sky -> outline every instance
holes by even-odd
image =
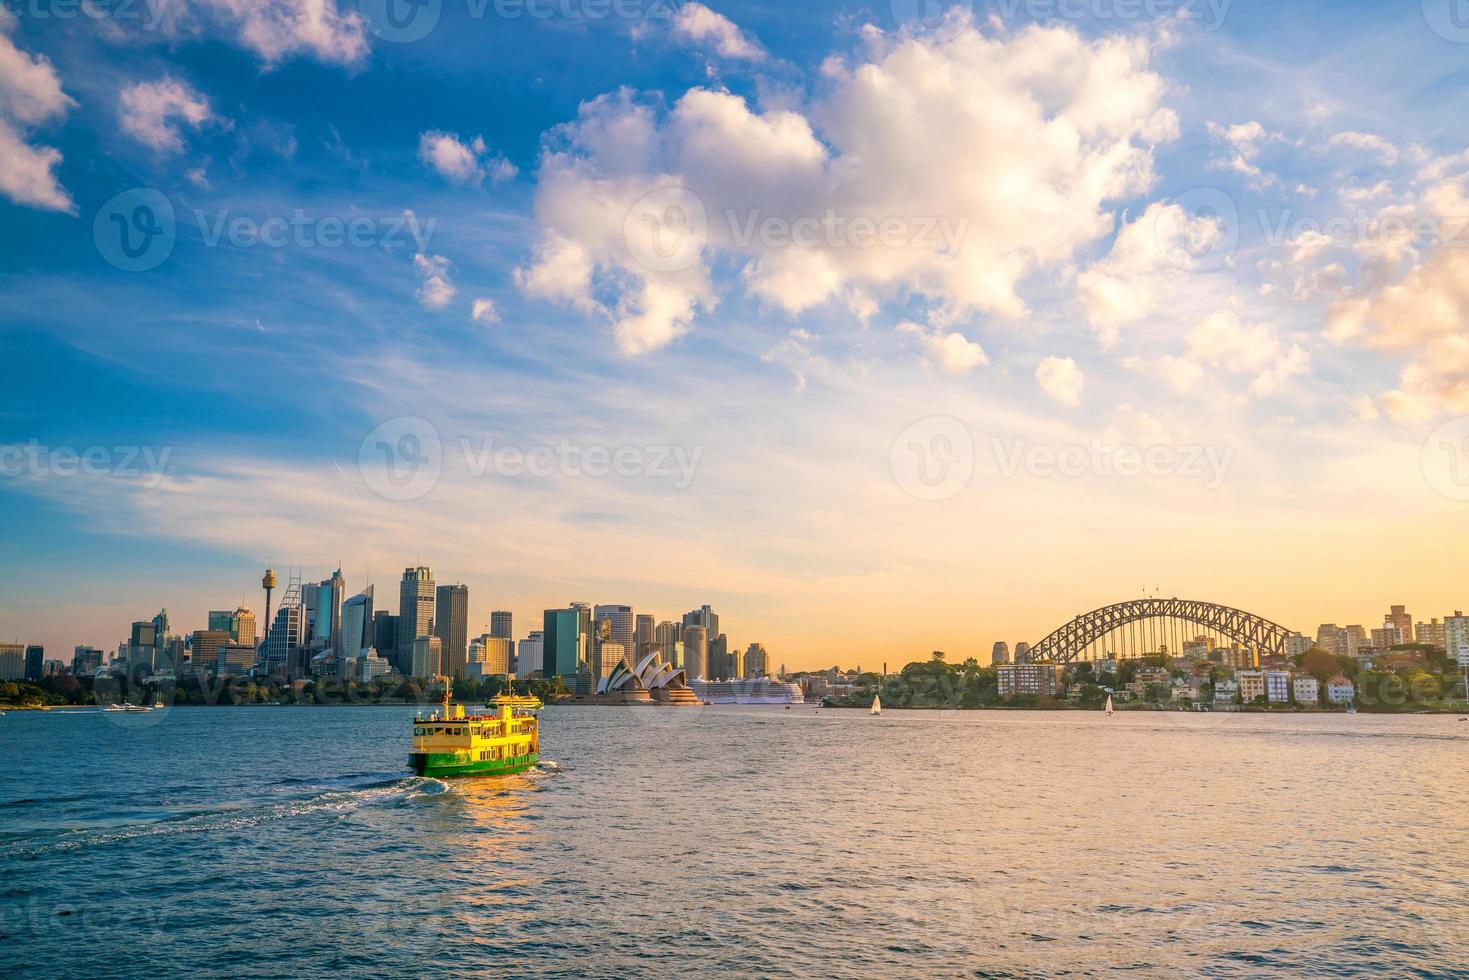
[[[994,641],[1037,640],[1079,612],[1154,593],[1221,602],[1312,634],[1319,622],[1378,624],[1392,602],[1424,619],[1469,606],[1463,575],[1469,491],[1469,21],[1451,0],[1274,3],[1263,0],[1024,0],[791,4],[624,0],[9,0],[0,20],[0,639],[109,648],[163,606],[179,631],[203,627],[208,609],[262,606],[261,571],[376,584],[379,608],[395,609],[401,569],[419,563],[470,587],[471,629],[509,608],[521,635],[566,602],[626,603],[663,619],[712,603],[733,645],[761,642],[789,668],[907,662],[935,649],[985,660]]]

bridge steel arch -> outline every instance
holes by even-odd
[[[1113,632],[1133,624],[1153,620],[1173,620],[1190,622],[1243,645],[1258,649],[1262,656],[1285,654],[1286,639],[1294,633],[1278,624],[1242,610],[1202,601],[1154,598],[1129,601],[1105,607],[1074,618],[1031,648],[1030,653],[1033,662],[1071,663],[1082,657],[1088,648]]]

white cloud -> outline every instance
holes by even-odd
[[[1333,135],[1328,141],[1328,146],[1334,148],[1348,147],[1375,156],[1383,163],[1391,165],[1398,161],[1400,153],[1397,147],[1376,135],[1352,131],[1346,131]]]
[[[1212,160],[1210,165],[1246,176],[1255,186],[1264,186],[1275,182],[1275,176],[1262,171],[1256,162],[1263,143],[1269,140],[1284,139],[1280,134],[1267,131],[1260,122],[1252,121],[1246,123],[1224,126],[1212,122],[1208,122],[1208,130],[1215,141],[1224,144],[1230,151],[1228,158]]]
[[[472,308],[471,317],[475,322],[487,325],[498,324],[501,320],[501,314],[496,304],[492,299],[481,297],[475,299]]]
[[[1076,407],[1080,405],[1085,384],[1085,375],[1072,358],[1060,358],[1052,356],[1044,359],[1038,366],[1035,373],[1036,380],[1042,391],[1047,397],[1059,404],[1070,407]]]
[[[420,135],[419,159],[447,179],[458,184],[479,184],[488,176],[493,183],[514,178],[519,170],[504,156],[489,156],[484,138],[477,136],[466,143],[453,134],[430,130]]]
[[[269,67],[295,55],[310,55],[323,62],[344,65],[354,65],[365,59],[369,50],[366,22],[354,5],[342,4],[340,10],[337,0],[189,0],[193,8],[235,32],[240,44],[253,52]]]
[[[121,94],[119,117],[123,131],[156,150],[163,152],[178,152],[184,148],[179,126],[183,123],[196,131],[214,118],[207,99],[185,83],[171,77],[166,77],[155,82],[138,82],[124,88]]]
[[[689,2],[679,7],[673,22],[674,35],[697,43],[709,45],[722,57],[739,60],[759,61],[767,57],[758,42],[749,37],[726,17],[697,2]]]
[[[871,62],[856,68],[831,67],[829,94],[806,114],[780,109],[757,110],[732,93],[692,88],[666,113],[626,90],[583,104],[576,121],[551,133],[541,162],[535,209],[543,232],[536,256],[516,277],[530,293],[594,309],[600,296],[624,351],[653,349],[680,335],[717,302],[710,269],[722,254],[741,264],[745,292],[787,315],[860,295],[862,309],[913,293],[928,300],[935,322],[957,322],[979,311],[1017,320],[1028,312],[1017,285],[1034,270],[1068,263],[1079,248],[1110,232],[1114,221],[1105,204],[1144,192],[1153,184],[1151,145],[1177,136],[1177,119],[1160,105],[1166,84],[1148,69],[1151,41],[1139,37],[1086,40],[1069,28],[1033,28],[995,39],[969,28],[948,40],[871,32]],[[690,219],[706,216],[676,268],[635,255],[630,235],[649,235],[665,218]],[[785,226],[810,222],[815,238],[797,246],[765,234],[771,219]],[[682,187],[689,200],[645,213],[639,203],[659,187]],[[858,229],[869,224],[892,233],[854,246]]]
[[[1211,314],[1189,334],[1189,357],[1202,364],[1218,367],[1236,374],[1252,375],[1250,391],[1259,396],[1273,393],[1292,377],[1306,373],[1310,365],[1310,355],[1300,345],[1283,342],[1274,326],[1266,323],[1246,323],[1236,310],[1228,309]]]
[[[897,331],[915,337],[921,346],[925,360],[941,369],[944,373],[955,375],[969,374],[975,367],[988,365],[989,360],[981,346],[957,332],[946,331],[941,328],[928,329],[921,325],[910,321],[898,324]]]
[[[451,264],[446,257],[417,254],[414,258],[415,267],[423,281],[416,294],[419,301],[425,308],[437,311],[445,309],[454,298],[457,292],[450,279]]]
[[[62,91],[59,76],[50,62],[42,56],[33,57],[15,46],[10,36],[16,24],[15,16],[7,10],[0,8],[0,193],[20,205],[70,213],[75,213],[75,206],[70,196],[57,180],[54,170],[62,161],[62,154],[50,146],[33,146],[26,142],[25,129],[61,117],[76,103]]]
[[[1104,350],[1114,347],[1119,337],[1119,328],[1144,318],[1166,299],[1194,262],[1194,256],[1205,255],[1219,242],[1224,232],[1217,219],[1203,216],[1192,218],[1177,204],[1154,203],[1136,220],[1122,227],[1109,255],[1077,276],[1078,295]]]

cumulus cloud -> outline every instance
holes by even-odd
[[[124,88],[121,94],[119,118],[123,131],[155,150],[162,152],[178,152],[184,148],[180,128],[181,124],[197,130],[214,118],[207,99],[185,83],[171,77],[166,77],[155,82],[138,82]]]
[[[1247,323],[1236,310],[1228,309],[1211,314],[1191,332],[1189,338],[1189,357],[1200,364],[1221,368],[1232,373],[1251,376],[1250,391],[1260,396],[1273,393],[1292,377],[1305,373],[1310,367],[1310,355],[1300,345],[1284,341],[1274,326],[1267,323]]]
[[[1224,231],[1217,217],[1191,217],[1180,205],[1168,203],[1154,203],[1135,221],[1126,224],[1119,233],[1109,255],[1077,276],[1078,296],[1104,350],[1116,345],[1121,327],[1144,318],[1171,294],[1174,288],[1195,263],[1194,256],[1205,255],[1222,239]]]
[[[1061,358],[1052,356],[1044,359],[1038,366],[1035,373],[1036,380],[1042,391],[1047,397],[1059,404],[1070,407],[1075,407],[1080,405],[1085,384],[1085,375],[1072,358]]]
[[[1386,205],[1367,226],[1374,231],[1353,244],[1360,261],[1357,284],[1328,308],[1325,334],[1334,341],[1360,343],[1389,357],[1406,358],[1397,388],[1383,393],[1375,404],[1395,421],[1416,425],[1441,414],[1469,413],[1469,247],[1469,154],[1429,162],[1414,178],[1414,188],[1401,200]],[[1414,226],[1434,229],[1436,234],[1420,238],[1407,233],[1389,234],[1384,230],[1394,224],[1401,229]]]
[[[294,56],[305,55],[330,64],[353,65],[365,59],[369,50],[366,22],[354,5],[344,4],[339,8],[337,0],[188,0],[190,12],[217,22],[234,33],[241,45],[252,51],[269,67]]]
[[[898,325],[897,330],[916,339],[923,353],[924,360],[950,375],[966,375],[976,367],[987,365],[990,361],[981,346],[956,331],[947,331],[941,328],[930,329],[916,323],[906,321]]]
[[[49,146],[34,146],[27,142],[26,129],[63,117],[76,103],[63,92],[59,76],[50,62],[42,56],[32,56],[16,47],[11,38],[16,22],[9,10],[0,9],[0,193],[19,205],[74,214],[76,208],[70,196],[57,180],[54,170],[62,161],[61,152]]]
[[[414,256],[414,264],[423,281],[416,294],[419,301],[425,308],[437,311],[445,309],[454,298],[457,292],[450,279],[451,262],[443,256],[433,256],[420,253]]]
[[[626,90],[583,104],[576,120],[550,134],[541,162],[535,209],[543,232],[534,257],[516,276],[530,294],[606,311],[624,352],[652,350],[683,334],[718,301],[710,269],[723,256],[740,266],[743,289],[768,307],[793,315],[830,302],[867,311],[899,294],[926,298],[935,322],[956,322],[979,311],[1014,320],[1028,312],[1018,284],[1036,269],[1060,265],[1114,227],[1107,203],[1145,192],[1153,183],[1151,146],[1177,136],[1177,119],[1161,102],[1166,84],[1148,68],[1152,41],[1139,36],[1086,40],[1070,28],[1034,28],[994,39],[969,28],[947,38],[870,33],[870,61],[857,67],[827,65],[828,92],[809,112],[755,108],[734,93],[700,88],[689,90],[669,110]]]
[[[487,325],[493,325],[499,323],[501,319],[500,311],[492,299],[481,297],[475,299],[472,306],[471,317],[475,322]]]
[[[420,136],[419,152],[420,160],[451,182],[463,185],[478,185],[487,177],[494,183],[514,178],[519,171],[506,157],[489,154],[484,139],[478,136],[467,142],[462,141],[455,135],[437,131],[428,131]]]
[[[761,61],[767,56],[759,43],[745,34],[731,20],[698,2],[684,3],[678,10],[673,22],[673,29],[675,36],[711,47],[722,57],[738,60]]]

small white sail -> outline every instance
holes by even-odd
[[[870,710],[870,715],[879,715],[881,712],[881,707],[880,696],[875,695]]]
[[[1106,715],[1110,717],[1115,714],[1112,696],[1110,694],[1107,699],[1105,710]]]

